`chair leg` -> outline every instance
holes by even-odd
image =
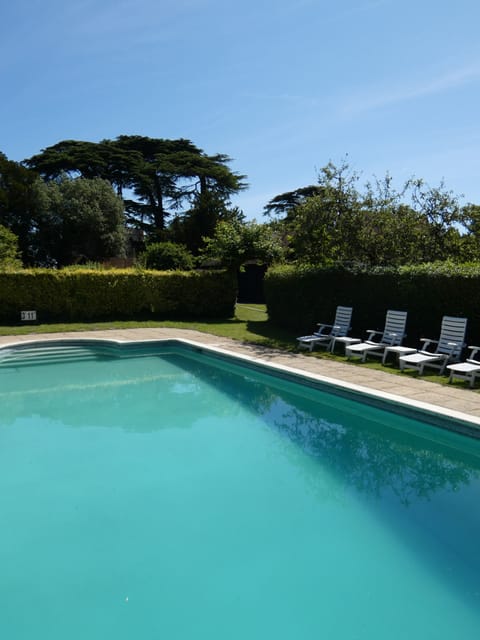
[[[476,371],[472,371],[474,372],[471,372],[470,380],[470,388],[474,388],[477,377],[480,377],[480,372]]]
[[[448,359],[444,359],[442,364],[440,368],[440,375],[442,375],[444,374]]]

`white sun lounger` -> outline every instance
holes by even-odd
[[[414,354],[403,356],[399,358],[400,368],[402,371],[406,369],[412,369],[417,370],[421,376],[425,367],[429,367],[438,369],[442,375],[447,364],[459,361],[463,349],[467,323],[467,319],[458,317],[444,316],[442,320],[441,329],[439,340],[426,339],[422,339],[423,347]],[[429,351],[428,348],[432,343],[437,345],[434,351]]]
[[[469,381],[470,388],[473,388],[477,377],[480,377],[480,360],[476,360],[475,357],[478,351],[480,351],[480,347],[476,346],[471,346],[467,347],[471,350],[470,356],[465,362],[448,365],[447,368],[450,372],[449,379],[449,383],[453,381],[454,378],[457,378]]]
[[[299,348],[305,348],[312,351],[315,346],[324,347],[328,349],[331,345],[334,338],[345,336],[351,328],[350,325],[352,313],[352,307],[337,306],[336,313],[333,325],[319,323],[317,331],[310,335],[302,336],[297,338]]]
[[[401,344],[405,336],[405,328],[407,316],[407,312],[403,311],[388,310],[386,316],[384,332],[373,330],[368,330],[368,336],[366,340],[357,344],[351,345],[346,347],[346,353],[347,357],[360,357],[363,363],[368,355],[372,355],[382,357],[384,353],[385,348]]]

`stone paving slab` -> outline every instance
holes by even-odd
[[[99,331],[69,332],[46,334],[33,334],[18,336],[0,336],[0,346],[35,341],[46,341],[64,339],[109,339],[119,341],[129,341],[171,339],[181,339],[190,341],[258,359],[264,362],[286,367],[329,378],[333,381],[347,382],[369,389],[396,395],[404,399],[418,401],[464,414],[480,420],[480,392],[465,388],[449,387],[410,377],[394,376],[387,371],[372,370],[356,365],[314,357],[301,353],[287,353],[266,347],[248,344],[196,331],[164,328],[152,328],[150,329],[131,329]]]

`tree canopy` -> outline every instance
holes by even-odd
[[[281,220],[291,247],[291,256],[294,260],[316,264],[327,264],[335,262],[358,263],[365,265],[396,265],[431,261],[441,259],[472,259],[478,245],[468,237],[478,231],[475,221],[477,214],[476,209],[470,205],[462,209],[456,196],[445,188],[443,183],[433,189],[420,179],[410,178],[400,190],[394,189],[391,175],[367,183],[359,189],[359,175],[345,161],[336,167],[331,161],[319,171],[318,185],[302,188],[276,196],[263,209],[267,215],[284,216]],[[480,254],[477,250],[476,259],[480,259]]]
[[[237,270],[241,265],[250,260],[258,261],[266,264],[270,264],[283,258],[284,254],[284,248],[280,239],[272,226],[259,224],[254,221],[245,223],[238,220],[218,222],[212,237],[205,239],[205,246],[202,253],[205,257],[217,260],[224,266]]]
[[[62,266],[78,262],[93,261],[104,258],[125,255],[125,231],[122,201],[115,193],[108,181],[98,178],[91,179],[79,178],[71,179],[63,177],[53,182],[39,184],[39,212],[36,231],[37,262]]]
[[[53,180],[64,174],[86,178],[101,178],[109,181],[116,190],[124,198],[127,223],[142,229],[158,239],[163,239],[168,219],[180,210],[199,205],[199,195],[206,199],[207,194],[214,196],[220,204],[227,202],[231,195],[245,188],[244,176],[230,170],[227,164],[232,160],[225,154],[209,155],[185,138],[170,140],[135,135],[120,135],[114,140],[105,139],[98,143],[70,140],[65,140],[45,149],[40,153],[26,160],[25,164],[36,171],[46,180]]]
[[[17,237],[20,252],[25,265],[58,266],[81,260],[95,260],[123,254],[125,247],[125,226],[122,200],[116,195],[108,181],[97,178],[70,178],[65,174],[59,174],[54,181],[44,182],[32,171],[0,154],[0,223]]]
[[[33,249],[37,227],[39,211],[38,189],[40,181],[37,175],[16,162],[8,160],[4,154],[0,153],[0,224],[9,229],[18,239],[19,248],[23,261],[27,264],[33,264]]]
[[[361,184],[360,177],[344,160],[338,166],[330,162],[320,169],[316,183],[277,195],[264,206],[264,213],[272,218],[267,224],[246,223],[244,214],[230,203],[230,197],[246,188],[245,177],[229,169],[230,158],[224,154],[208,154],[187,139],[167,139],[133,135],[121,135],[116,138],[96,142],[65,140],[49,147],[21,163],[10,161],[0,152],[0,223],[18,238],[18,250],[25,265],[62,265],[81,260],[99,260],[124,253],[126,229],[137,234],[135,248],[141,251],[145,244],[172,242],[182,245],[195,256],[207,255],[231,266],[250,259],[259,259],[266,263],[281,259],[317,265],[336,263],[393,266],[440,260],[480,260],[480,205],[460,205],[460,199],[441,183],[434,188],[414,176],[397,189],[390,174]]]

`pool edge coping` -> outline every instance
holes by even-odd
[[[173,343],[187,346],[197,351],[204,351],[224,358],[233,359],[254,367],[275,373],[280,377],[287,378],[310,387],[327,388],[341,395],[346,395],[360,402],[367,400],[369,404],[411,417],[419,414],[436,427],[480,440],[480,418],[460,411],[413,399],[354,383],[285,365],[266,361],[260,357],[239,353],[225,348],[199,342],[188,338],[172,337],[129,340],[105,337],[74,337],[56,337],[51,339],[40,338],[9,343],[0,346],[0,353],[5,349],[42,344],[77,343],[109,343],[119,346],[123,345]]]

